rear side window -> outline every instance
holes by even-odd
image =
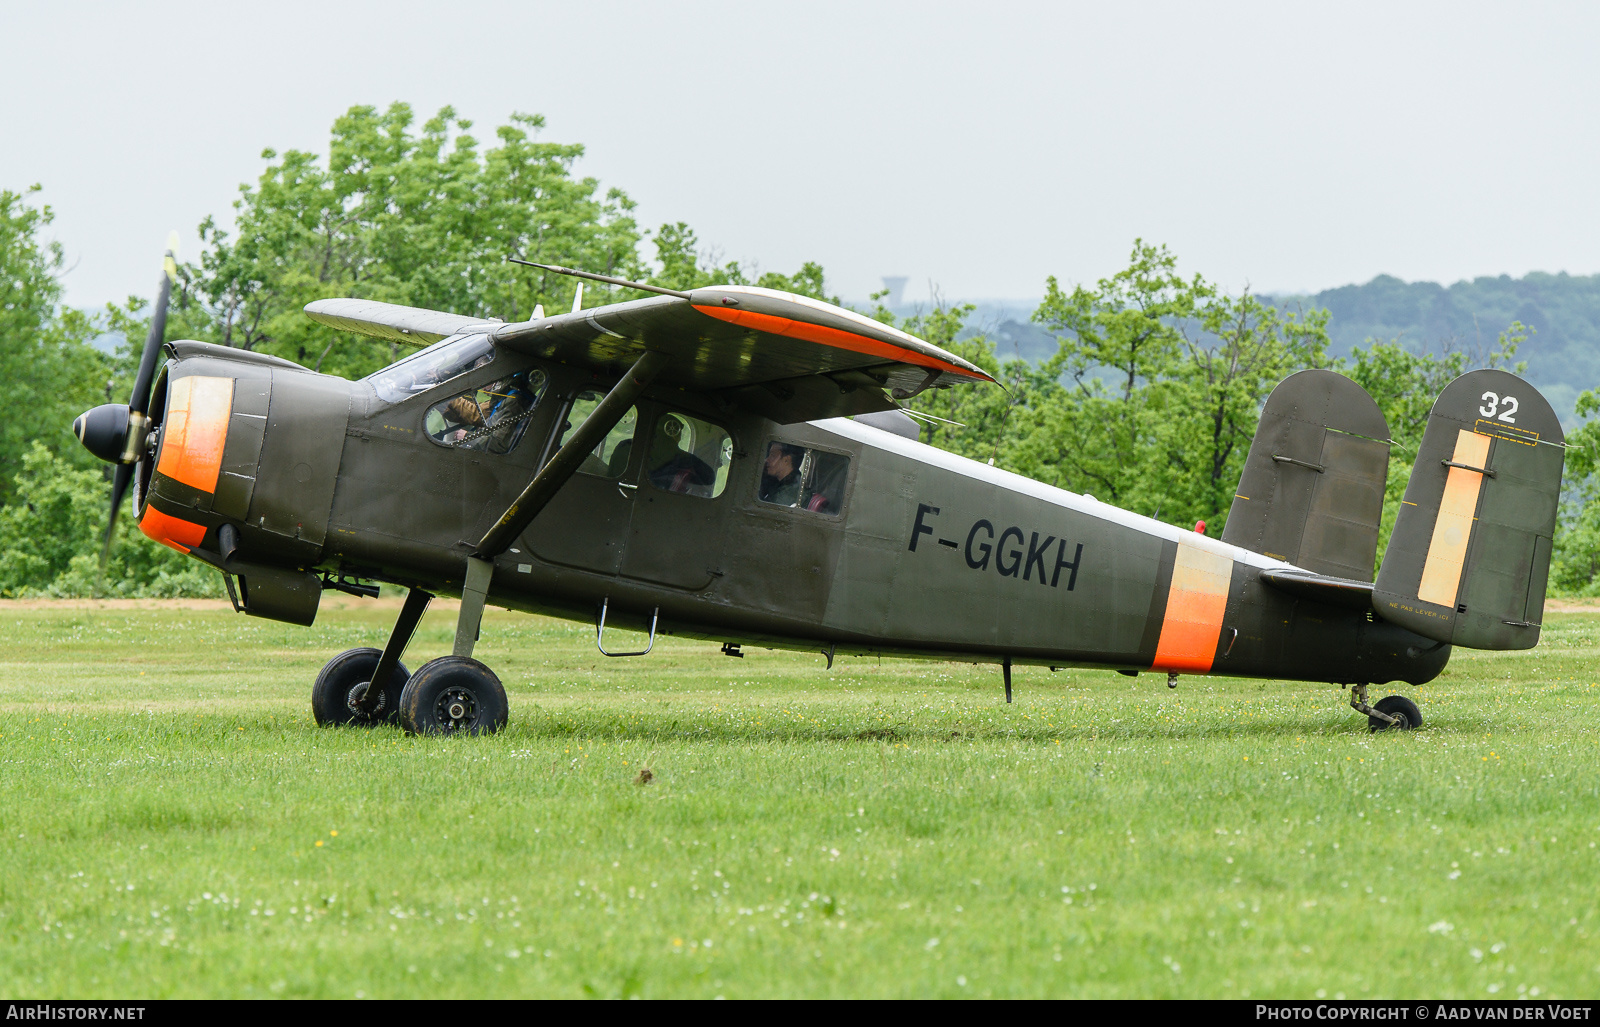
[[[767,445],[757,498],[763,503],[799,509],[835,517],[842,511],[844,492],[849,470],[849,458],[842,455],[773,440]]]
[[[658,421],[652,434],[645,464],[646,477],[653,486],[661,490],[708,498],[720,496],[725,489],[732,457],[733,442],[728,433],[720,427],[680,413],[668,413]]]

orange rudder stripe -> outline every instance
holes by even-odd
[[[160,456],[156,472],[178,482],[207,493],[214,493],[219,476],[231,411],[234,379],[225,377],[189,376],[175,380],[171,385]]]
[[[1427,552],[1417,599],[1442,606],[1455,606],[1484,476],[1480,472],[1450,466],[1437,518]],[[1485,468],[1491,441],[1489,436],[1460,429],[1451,461],[1479,468]]]
[[[1162,626],[1152,669],[1206,673],[1211,669],[1221,632],[1232,574],[1234,560],[1179,542]]]

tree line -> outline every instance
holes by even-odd
[[[682,289],[709,284],[754,284],[827,300],[822,266],[808,262],[790,275],[744,267],[706,250],[687,223],[640,229],[628,194],[576,173],[582,145],[541,141],[542,118],[514,114],[486,147],[450,107],[418,125],[410,107],[397,103],[385,109],[355,106],[334,122],[326,154],[265,150],[262,175],[240,189],[229,228],[210,216],[199,227],[204,246],[197,259],[180,265],[167,335],[279,355],[324,373],[360,378],[403,355],[393,343],[334,332],[303,317],[302,306],[316,299],[348,295],[512,321],[572,305],[574,280],[506,263],[507,254]],[[1246,292],[1232,296],[1198,275],[1184,277],[1166,247],[1137,240],[1124,267],[1093,283],[1068,286],[1051,277],[1033,319],[1058,338],[1058,351],[1046,361],[1002,360],[986,336],[963,336],[971,307],[943,304],[901,319],[880,305],[868,313],[974,361],[1002,384],[925,393],[911,402],[931,444],[1187,528],[1204,520],[1209,534],[1220,535],[1265,396],[1280,379],[1305,367],[1333,367],[1364,385],[1383,409],[1394,439],[1383,538],[1387,538],[1432,401],[1450,379],[1474,366],[1510,367],[1529,331],[1516,322],[1487,351],[1421,351],[1396,339],[1372,341],[1331,359],[1326,309],[1286,310]],[[97,569],[108,494],[105,471],[70,435],[72,417],[96,403],[125,400],[148,319],[148,301],[135,297],[92,313],[61,303],[62,248],[46,237],[53,213],[28,191],[0,190],[0,393],[11,416],[0,422],[0,595],[216,595],[222,584],[215,572],[145,539],[124,516],[103,577]],[[1600,591],[1600,505],[1596,504],[1600,395],[1591,390],[1577,404],[1585,424],[1575,432],[1552,583],[1565,591]],[[130,341],[108,355],[90,344],[109,331]],[[586,306],[624,297],[589,284]]]

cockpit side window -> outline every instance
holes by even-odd
[[[436,403],[429,408],[424,419],[425,430],[432,440],[444,446],[500,454],[509,453],[520,441],[535,410],[547,387],[548,377],[541,369],[516,373],[461,393]]]
[[[435,387],[488,362],[493,356],[493,344],[486,335],[476,334],[445,339],[363,379],[373,386],[380,399],[388,403],[396,403]]]

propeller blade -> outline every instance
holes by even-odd
[[[107,566],[110,551],[114,538],[119,511],[134,474],[134,464],[119,464],[114,467],[112,486],[112,494],[108,525],[100,559],[100,571],[103,576]]]
[[[129,403],[130,413],[142,416],[147,414],[151,387],[164,338],[171,289],[176,280],[177,233],[173,232],[169,237],[168,248],[163,259],[163,270],[156,302],[152,312],[150,329],[138,369]]]

